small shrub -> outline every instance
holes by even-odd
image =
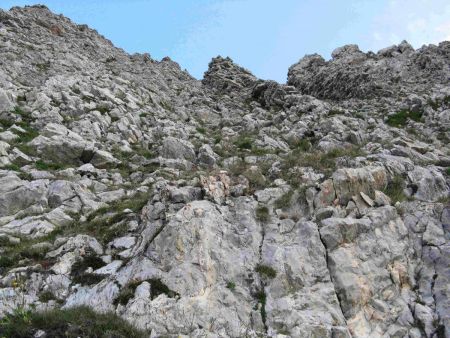
[[[248,136],[242,135],[244,136],[240,136],[234,143],[237,148],[242,150],[244,149],[248,150],[252,149],[253,143],[253,139]]]
[[[293,148],[302,151],[309,151],[312,147],[311,143],[309,140],[305,139],[301,139],[293,144]]]
[[[79,88],[73,87],[75,88],[71,88],[73,93],[77,95],[80,95],[81,94],[81,90]]]
[[[134,212],[138,212],[145,206],[149,199],[149,193],[138,193],[130,198],[113,202],[107,207],[101,208],[90,214],[85,222],[80,223],[75,226],[70,228],[68,232],[73,234],[84,233],[92,236],[104,244],[106,244],[116,237],[120,237],[124,235],[128,232],[128,226],[125,219],[131,214],[123,213],[123,210],[130,209]]]
[[[149,279],[148,281],[151,285],[151,298],[153,299],[162,294],[166,294],[169,298],[173,298],[179,296],[176,292],[169,289],[167,285],[163,283],[160,279],[156,278],[152,278],[154,279]]]
[[[400,202],[404,201],[408,198],[407,197],[404,192],[405,184],[403,179],[400,175],[396,175],[388,184],[384,192],[387,195],[391,198],[391,201],[394,205],[397,201]]]
[[[9,268],[14,266],[16,262],[15,261],[14,257],[10,257],[3,254],[0,257],[0,270],[3,269]]]
[[[174,110],[172,106],[168,103],[167,102],[162,100],[160,103],[161,107],[168,111],[173,112]]]
[[[337,109],[333,109],[328,112],[328,116],[340,115],[345,114],[345,112],[341,110]]]
[[[27,144],[23,143],[21,144],[18,143],[14,144],[19,150],[26,154],[31,156],[35,156],[36,153],[32,146],[31,146]]]
[[[259,206],[256,210],[256,218],[261,222],[267,222],[270,220],[270,216],[269,209],[265,206]]]
[[[24,111],[20,106],[16,106],[13,111],[13,113],[18,115],[23,116],[23,117],[28,119],[30,115],[30,114]]]
[[[447,205],[450,205],[450,195],[448,195],[446,196],[440,197],[437,202],[440,203]]]
[[[401,127],[405,126],[408,120],[409,119],[413,120],[417,122],[420,122],[422,117],[422,113],[420,112],[413,112],[406,110],[402,110],[390,116],[389,115],[386,121],[387,124],[393,127]]]
[[[11,165],[4,166],[2,169],[6,170],[17,171],[21,171],[21,169],[18,165],[14,164],[9,164]]]
[[[33,176],[29,173],[25,172],[20,171],[22,172],[19,172],[18,177],[22,180],[31,181],[33,180]]]
[[[198,133],[202,134],[206,134],[206,129],[203,127],[197,127],[196,129]]]
[[[430,97],[427,102],[430,107],[434,110],[439,110],[437,109],[441,106],[440,105],[438,100],[432,100]]]
[[[117,304],[126,305],[129,301],[129,300],[133,298],[135,293],[136,288],[142,283],[142,281],[134,280],[132,281],[131,281],[127,284],[120,290],[119,294],[115,300],[114,301],[114,305],[119,305]]]
[[[279,198],[276,200],[274,204],[275,208],[280,209],[285,209],[290,207],[291,205],[293,195],[294,191],[292,190],[290,190],[284,194]]]
[[[8,270],[12,268],[20,266],[22,261],[26,260],[28,265],[37,264],[41,264],[43,268],[53,262],[53,259],[46,259],[45,255],[48,249],[47,247],[32,247],[36,244],[42,242],[52,242],[61,231],[58,229],[43,237],[35,239],[31,239],[26,237],[20,239],[20,243],[8,242],[3,243],[0,258],[0,270]]]
[[[16,101],[18,103],[22,102],[26,102],[26,96],[24,95],[18,95]]]
[[[46,63],[42,63],[36,64],[36,67],[39,71],[44,72],[50,69],[50,62],[44,62]]]
[[[298,186],[301,184],[299,177],[291,174],[290,169],[297,166],[300,167],[311,167],[316,170],[323,172],[327,175],[331,175],[336,169],[336,159],[342,157],[349,157],[354,158],[364,154],[362,150],[358,147],[350,146],[352,147],[339,148],[335,148],[327,152],[322,152],[320,151],[311,153],[296,149],[292,151],[285,157],[282,165],[283,173],[285,173],[283,178],[294,186]]]
[[[75,338],[79,337],[90,338],[141,338],[148,337],[148,334],[133,327],[124,320],[113,313],[109,313],[99,314],[86,306],[67,309],[56,309],[43,312],[36,312],[20,309],[11,314],[6,315],[0,322],[0,337],[17,338],[24,338],[33,337],[35,333],[39,330],[45,331],[47,337],[56,337]]]
[[[29,247],[25,247],[21,252],[21,257],[30,259],[34,261],[38,261],[44,259],[48,249],[47,247],[31,246]]]
[[[236,285],[234,282],[230,281],[229,281],[226,286],[226,288],[230,289],[232,291],[235,289]]]
[[[5,129],[6,129],[12,126],[14,123],[13,121],[6,119],[0,118],[0,125]]]
[[[254,296],[259,304],[260,304],[260,312],[262,321],[266,331],[267,331],[267,327],[266,322],[267,318],[266,307],[266,303],[267,297],[265,292],[264,289],[260,289],[262,290],[258,290],[254,295]]]
[[[447,176],[450,176],[450,167],[446,168],[445,172]]]
[[[134,153],[138,154],[138,155],[142,156],[147,159],[151,159],[155,158],[155,154],[151,151],[150,150],[143,147],[133,147]]]
[[[73,283],[77,284],[88,285],[97,284],[106,277],[104,276],[92,273],[87,273],[86,271],[90,266],[94,270],[98,269],[106,265],[101,258],[97,257],[93,255],[89,255],[84,257],[81,261],[76,262],[72,267],[71,275]]]
[[[64,165],[56,163],[50,162],[45,162],[41,160],[37,160],[35,163],[35,165],[36,169],[44,171],[53,170],[60,170],[64,168]]]
[[[16,126],[21,127],[23,131],[14,130],[14,132],[19,137],[14,140],[12,145],[18,147],[20,150],[19,146],[29,142],[39,135],[38,131],[30,126],[31,122],[35,120],[29,112],[24,112],[21,107],[16,106],[12,113],[20,116],[21,121],[7,120],[1,119],[0,122],[4,128],[8,128],[15,124]]]
[[[39,296],[39,301],[43,303],[47,303],[52,300],[57,300],[57,299],[52,292],[48,291],[43,291]]]
[[[256,190],[261,189],[266,187],[266,179],[262,173],[258,170],[249,170],[251,169],[244,171],[243,175],[247,178],[249,182],[250,190],[252,192]]]
[[[95,110],[99,111],[102,115],[106,114],[110,112],[110,109],[108,107],[104,106],[97,106]]]
[[[272,267],[262,264],[258,264],[255,269],[255,271],[259,273],[261,276],[265,276],[272,279],[276,277],[277,273],[276,272]]]
[[[159,278],[153,278],[151,279],[145,280],[150,284],[151,288],[151,298],[152,300],[159,296],[159,295],[164,294],[168,296],[169,298],[173,298],[180,295],[175,292],[169,289],[167,285],[162,282]],[[117,304],[126,305],[129,301],[129,300],[133,298],[135,293],[136,288],[144,281],[137,280],[133,280],[123,287],[120,292],[118,296],[114,301],[114,305],[119,305]]]

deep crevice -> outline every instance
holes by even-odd
[[[342,302],[336,289],[332,274],[329,265],[329,259],[328,250],[322,238],[319,228],[317,224],[317,232],[318,230],[320,240],[324,248],[325,252],[325,256],[326,264],[329,274],[331,283],[333,284],[333,286],[336,297],[337,298],[340,310],[341,310],[342,316],[347,327],[347,321],[345,316],[344,313],[341,302]]]

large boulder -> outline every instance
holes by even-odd
[[[189,141],[182,140],[174,137],[169,136],[164,139],[160,148],[160,155],[165,158],[172,159],[181,159],[190,161],[194,162],[196,158],[194,147]]]
[[[3,112],[7,112],[11,111],[14,107],[14,105],[12,101],[8,95],[6,91],[0,88],[0,113]]]
[[[86,141],[79,135],[71,131],[62,125],[50,123],[44,129],[40,135],[32,140],[29,144],[42,158],[58,163],[71,164],[80,164],[89,162],[92,158],[94,149],[93,144]]]
[[[368,166],[367,167],[357,168],[348,168],[338,169],[332,176],[333,184],[336,195],[341,204],[345,205],[351,200],[353,196],[358,196],[362,192],[374,199],[375,195],[375,190],[383,190],[387,185],[387,174],[383,166]]]
[[[414,187],[413,190],[415,198],[419,200],[424,201],[434,202],[444,198],[448,198],[450,195],[450,191],[445,179],[440,171],[435,167],[428,167],[424,168],[422,167],[416,166],[413,171],[408,173],[408,177]]]
[[[43,207],[47,207],[47,201],[46,197],[48,181],[47,180],[27,181],[23,181],[13,174],[8,174],[0,178],[0,217],[14,214],[31,206],[35,205],[39,205]]]

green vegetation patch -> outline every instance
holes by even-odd
[[[270,216],[269,209],[265,206],[259,206],[256,210],[256,218],[261,222],[267,223],[270,219]]]
[[[293,150],[283,158],[282,168],[283,178],[293,186],[298,187],[302,184],[300,177],[294,172],[291,169],[295,167],[311,167],[316,170],[323,173],[328,176],[332,174],[336,169],[336,159],[343,157],[355,158],[364,155],[364,153],[361,148],[354,146],[349,147],[335,148],[327,152],[318,151],[316,152],[308,152],[298,148]]]
[[[404,191],[405,185],[404,180],[400,175],[396,175],[388,184],[385,190],[384,191],[385,194],[391,198],[391,202],[394,204],[397,202],[401,202],[406,200],[409,198],[405,195]]]
[[[446,96],[442,99],[434,99],[434,100],[430,98],[427,102],[427,103],[433,110],[437,110],[441,107],[445,105],[449,105],[450,103],[450,96]]]
[[[280,209],[286,209],[290,207],[292,203],[292,198],[294,193],[295,192],[291,189],[276,200],[274,204],[275,208]]]
[[[422,112],[414,112],[406,110],[402,110],[390,116],[389,115],[386,121],[387,124],[393,127],[401,127],[405,126],[408,120],[409,119],[410,119],[417,122],[421,122],[422,116]]]
[[[249,150],[252,149],[254,141],[254,139],[253,138],[245,134],[240,136],[234,141],[234,144],[237,148],[242,150],[245,149]]]
[[[30,154],[33,150],[25,144],[29,142],[39,135],[39,132],[30,125],[35,120],[29,112],[23,111],[20,107],[16,107],[12,112],[12,114],[20,116],[20,121],[16,121],[7,119],[0,119],[0,125],[5,129],[9,128],[14,125],[20,127],[23,131],[14,130],[13,132],[19,137],[10,144],[14,147],[16,147],[26,154]]]
[[[231,176],[237,176],[241,175],[248,179],[249,185],[249,189],[246,193],[250,194],[259,189],[267,188],[268,182],[263,173],[267,173],[271,165],[271,161],[262,161],[257,163],[257,168],[249,168],[252,166],[242,161],[244,160],[239,160],[232,165],[228,168]]]
[[[328,112],[328,116],[338,115],[342,115],[345,114],[345,111],[344,111],[337,109],[333,109]]]
[[[134,212],[138,212],[148,203],[150,192],[145,193],[138,193],[129,198],[113,202],[108,206],[97,210],[88,216],[86,222],[80,222],[67,230],[71,234],[76,234],[83,233],[94,237],[102,243],[106,244],[116,238],[125,235],[128,231],[128,226],[126,220],[129,214],[122,212],[126,209],[129,209]]]
[[[58,303],[62,303],[62,301],[56,298],[56,296],[50,291],[45,291],[39,294],[39,301],[43,303],[47,303],[50,301],[54,300],[58,302]]]
[[[72,280],[75,284],[88,285],[92,285],[98,283],[105,278],[105,276],[86,272],[86,271],[90,266],[94,270],[98,269],[106,265],[101,258],[91,254],[86,256],[80,261],[76,262],[72,267],[71,274]]]
[[[160,102],[160,106],[166,110],[172,112],[174,112],[174,110],[173,106],[169,103],[165,101],[161,100]]]
[[[277,274],[276,270],[271,267],[267,265],[262,264],[258,264],[255,269],[255,270],[260,276],[264,276],[269,278],[271,279],[275,278]]]
[[[159,296],[159,295],[164,294],[168,296],[169,298],[173,298],[179,296],[175,291],[170,290],[168,286],[162,282],[160,278],[154,278],[146,280],[150,285],[151,295],[152,300]],[[135,291],[138,286],[145,281],[137,280],[132,280],[121,289],[118,296],[114,301],[114,305],[119,305],[117,304],[125,305],[134,297]]]
[[[267,325],[266,323],[267,319],[266,306],[267,296],[264,289],[260,289],[262,290],[258,290],[254,295],[255,298],[260,305],[260,310],[261,318],[265,329],[267,332]]]
[[[227,283],[226,288],[230,289],[231,291],[235,290],[236,286],[236,284],[234,282],[230,281],[228,282]]]
[[[36,246],[36,244],[44,242],[53,242],[57,235],[62,232],[59,230],[55,230],[49,235],[35,239],[30,239],[25,237],[21,238],[19,243],[14,243],[4,240],[3,239],[0,248],[0,273],[16,267],[35,264],[41,264],[43,269],[47,269],[54,263],[54,259],[44,258],[49,249],[45,246]]]
[[[196,131],[201,134],[206,134],[206,129],[203,127],[198,127],[197,126]]]
[[[45,161],[41,160],[37,160],[34,164],[35,164],[36,169],[44,171],[53,170],[60,170],[66,168],[66,166],[65,165],[53,162]]]
[[[268,154],[274,153],[277,151],[258,147],[255,145],[255,141],[256,135],[248,133],[243,133],[236,138],[233,143],[235,149],[229,149],[227,154],[222,154],[223,156],[228,155],[242,155],[240,156],[249,155],[262,156]]]
[[[20,309],[0,320],[0,337],[17,338],[26,338],[33,337],[38,330],[42,330],[46,332],[46,337],[56,337],[75,338],[79,337],[88,338],[141,338],[148,337],[149,333],[146,333],[135,328],[125,321],[113,313],[98,314],[91,309],[83,306],[66,309],[56,309],[44,312],[37,312]]]

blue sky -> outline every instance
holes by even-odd
[[[165,56],[169,56],[196,77],[201,79],[211,58],[218,55],[229,56],[237,63],[245,67],[261,78],[285,82],[288,68],[306,54],[318,53],[328,58],[334,48],[349,43],[357,43],[363,51],[375,51],[406,39],[415,47],[450,39],[450,1],[446,0],[246,0],[69,0],[0,0],[0,8],[4,9],[38,2],[46,5],[57,14],[61,13],[78,23],[85,23],[96,29],[115,44],[129,52],[149,52],[153,58],[160,59]]]

